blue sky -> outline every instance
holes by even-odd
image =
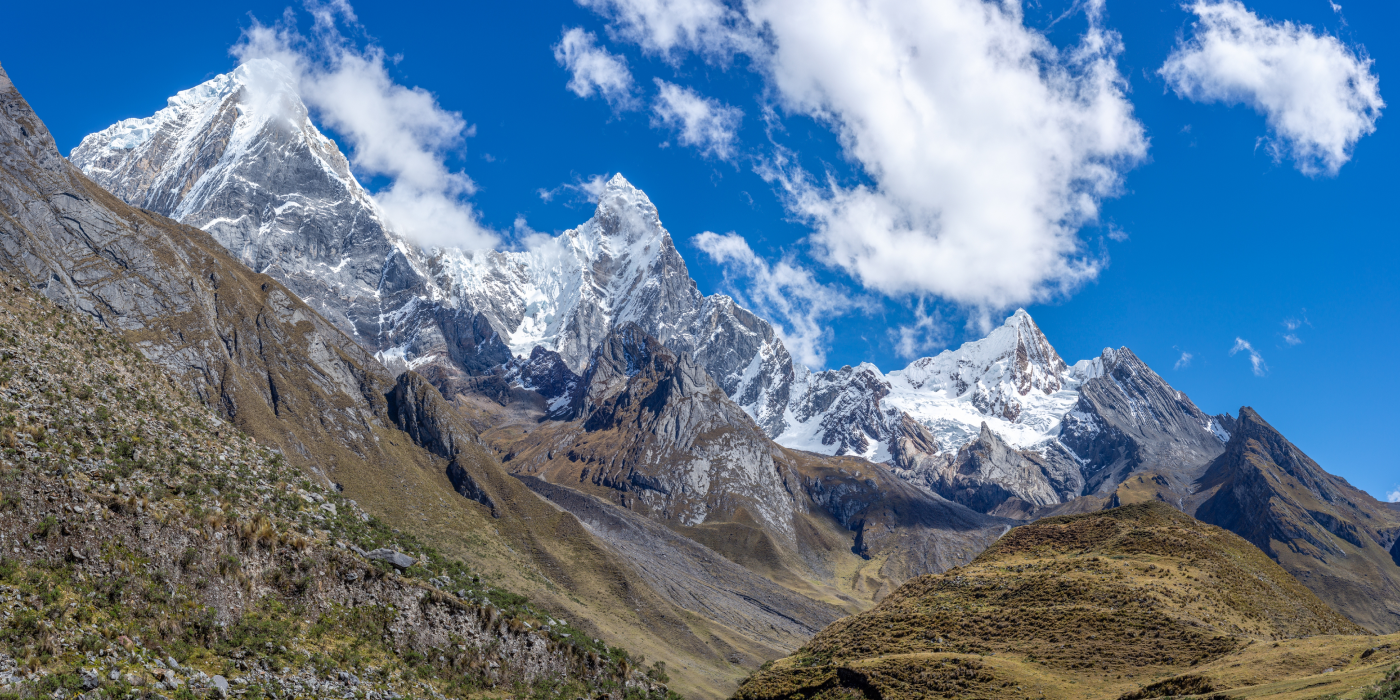
[[[1364,103],[1326,112],[1348,86],[1330,79],[1350,66],[1387,96],[1398,11],[1393,3],[1255,0],[1216,20],[1288,40],[1271,62],[1302,67],[1283,78],[1241,74],[1212,53],[1204,17],[1173,1],[1083,3],[1055,0],[1027,3],[1019,20],[940,37],[938,28],[963,16],[892,11],[881,17],[842,17],[846,0],[824,0],[801,6],[838,27],[837,39],[789,19],[782,0],[750,3],[749,12],[696,20],[667,35],[665,17],[628,15],[629,0],[591,0],[576,3],[359,3],[336,29],[354,52],[381,46],[393,81],[423,88],[473,128],[441,153],[447,167],[476,183],[468,201],[483,227],[511,242],[519,218],[536,231],[559,232],[586,220],[591,208],[580,186],[596,175],[621,172],[651,196],[704,292],[733,292],[786,327],[814,364],[836,367],[870,361],[887,370],[971,338],[1017,305],[1026,306],[1067,361],[1093,357],[1105,346],[1128,346],[1209,413],[1252,406],[1326,468],[1383,499],[1400,488],[1400,459],[1388,445],[1400,421],[1397,312],[1396,141],[1384,110]],[[123,118],[149,116],[172,94],[236,66],[231,50],[252,26],[278,23],[287,3],[243,1],[145,5],[144,10],[93,2],[9,8],[10,33],[0,60],[66,151],[88,134]],[[1063,70],[1076,92],[1045,95],[979,63],[977,36],[1012,48],[1044,40],[1032,72]],[[1001,257],[940,248],[909,255],[898,242],[941,225],[973,242],[1009,231]],[[626,94],[583,80],[569,69],[571,54],[621,60],[632,80]],[[888,85],[859,72],[890,48],[907,72]],[[936,86],[949,66],[977,78],[948,93]],[[900,110],[931,95],[936,108],[900,123]],[[708,0],[673,0],[651,4],[678,12],[713,6]],[[1086,33],[1110,47],[1074,63]],[[310,15],[298,5],[294,19],[304,36],[313,36]],[[1110,70],[1108,87],[1084,77],[1093,66]],[[929,114],[949,119],[948,134],[928,131]],[[754,258],[737,257],[730,233],[743,239]],[[972,0],[943,0],[918,7],[967,7]],[[707,103],[712,121],[685,122]],[[1178,72],[1160,72],[1176,50]],[[373,188],[388,185],[386,177],[365,176]],[[881,231],[896,244],[870,244]]]

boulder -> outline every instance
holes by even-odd
[[[384,548],[369,551],[366,555],[368,559],[388,562],[401,570],[406,569],[417,563],[417,559],[407,554],[390,549]]]

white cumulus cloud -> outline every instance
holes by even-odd
[[[1192,101],[1248,105],[1264,115],[1273,137],[1269,146],[1276,159],[1289,155],[1302,173],[1334,175],[1350,159],[1354,145],[1372,131],[1384,105],[1380,95],[1378,77],[1371,71],[1373,60],[1330,35],[1319,33],[1308,25],[1263,20],[1237,0],[1197,0],[1186,8],[1198,16],[1191,36],[1176,47],[1159,72],[1179,95]]]
[[[1266,375],[1268,371],[1268,367],[1261,355],[1259,354],[1249,342],[1241,338],[1237,337],[1234,345],[1228,355],[1233,356],[1241,352],[1247,353],[1255,376],[1262,377]]]
[[[710,0],[578,0],[610,18],[614,34],[661,54],[690,50],[708,56],[724,50],[748,52],[780,111],[815,118],[838,134],[846,156],[869,178],[861,185],[803,172],[780,148],[765,172],[784,188],[792,212],[812,225],[815,250],[869,288],[893,295],[938,296],[969,307],[1002,308],[1055,296],[1095,277],[1102,262],[1085,251],[1078,229],[1098,216],[1100,202],[1119,191],[1123,172],[1146,157],[1147,140],[1126,96],[1126,83],[1116,66],[1119,38],[1099,26],[1100,2],[1086,2],[1091,28],[1072,46],[1061,49],[1024,23],[1020,3],[977,0],[753,0],[737,5]]]
[[[554,45],[554,55],[559,64],[569,70],[572,76],[566,87],[580,97],[587,98],[599,93],[616,110],[629,109],[636,107],[636,100],[632,93],[634,85],[633,77],[624,58],[609,52],[597,44],[595,35],[578,27],[566,30],[558,44]]]
[[[692,243],[725,269],[726,280],[743,279],[745,291],[735,297],[743,305],[769,320],[794,358],[812,369],[825,368],[825,350],[833,333],[825,322],[862,306],[862,302],[835,286],[819,283],[811,272],[788,258],[772,264],[755,254],[743,237],[733,233],[725,234],[705,232],[691,238]]]
[[[621,39],[633,42],[647,51],[674,61],[683,51],[692,51],[710,58],[725,58],[738,51],[752,51],[759,46],[746,17],[738,10],[719,0],[577,0],[578,4],[611,18],[613,31]]]
[[[1388,502],[1395,503],[1400,502],[1400,485],[1394,490],[1387,494],[1387,498]]]
[[[294,75],[300,96],[320,122],[347,141],[351,163],[359,174],[388,177],[390,184],[373,195],[393,230],[424,245],[490,249],[500,238],[481,224],[478,214],[466,198],[475,192],[475,183],[463,172],[451,170],[446,160],[474,131],[459,113],[444,109],[427,89],[399,85],[387,71],[385,51],[373,44],[360,50],[339,31],[340,24],[356,27],[355,14],[344,0],[327,4],[307,3],[315,24],[310,38],[300,34],[290,13],[274,27],[254,22],[232,51],[243,62],[264,58],[279,61]]]
[[[696,148],[704,155],[713,156],[722,160],[729,160],[734,157],[737,139],[737,130],[744,114],[739,108],[727,105],[715,99],[706,97],[691,89],[667,82],[658,78],[655,82],[658,88],[658,95],[653,106],[653,126],[667,127],[677,131],[677,141],[682,145]]]

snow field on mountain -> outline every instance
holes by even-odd
[[[273,61],[258,60],[171,97],[166,107],[147,119],[127,120],[88,137],[75,153],[80,167],[100,169],[98,163],[115,162],[122,172],[103,171],[105,187],[120,189],[123,179],[144,178],[122,196],[164,197],[178,220],[204,227],[255,269],[312,283],[299,285],[341,312],[342,325],[389,366],[411,370],[430,362],[451,362],[444,348],[420,343],[443,308],[483,313],[513,355],[526,358],[537,345],[560,353],[577,373],[609,329],[634,320],[667,345],[706,356],[705,368],[780,445],[827,454],[844,453],[879,462],[889,460],[897,426],[905,414],[928,429],[942,451],[953,451],[978,438],[983,422],[1014,449],[1035,449],[1057,439],[1084,381],[1104,373],[1101,357],[1067,366],[1023,309],[985,337],[885,374],[873,365],[814,372],[793,362],[770,325],[759,319],[757,328],[729,297],[699,295],[649,198],[618,173],[604,186],[593,218],[558,236],[533,235],[517,250],[420,249],[388,228],[371,196],[357,183],[338,147],[312,124],[290,73]],[[286,191],[267,192],[269,182],[255,181],[259,162],[296,157],[314,160],[293,171],[317,182],[280,184]],[[300,241],[302,223],[319,217],[348,227],[342,240]],[[272,196],[260,219],[212,204],[255,194]],[[216,162],[205,167],[200,160],[212,134],[229,136]],[[135,163],[156,147],[159,172],[143,175]],[[417,278],[387,291],[394,269],[408,269]],[[360,231],[355,222],[373,217],[377,226]],[[230,105],[238,111],[231,127],[227,122]],[[358,206],[339,211],[348,196]]]

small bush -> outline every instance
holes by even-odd
[[[1366,690],[1362,696],[1362,700],[1400,700],[1400,666],[1392,666],[1382,682],[1371,688]]]
[[[58,526],[57,520],[53,515],[49,515],[42,520],[33,534],[33,539],[46,539]]]

